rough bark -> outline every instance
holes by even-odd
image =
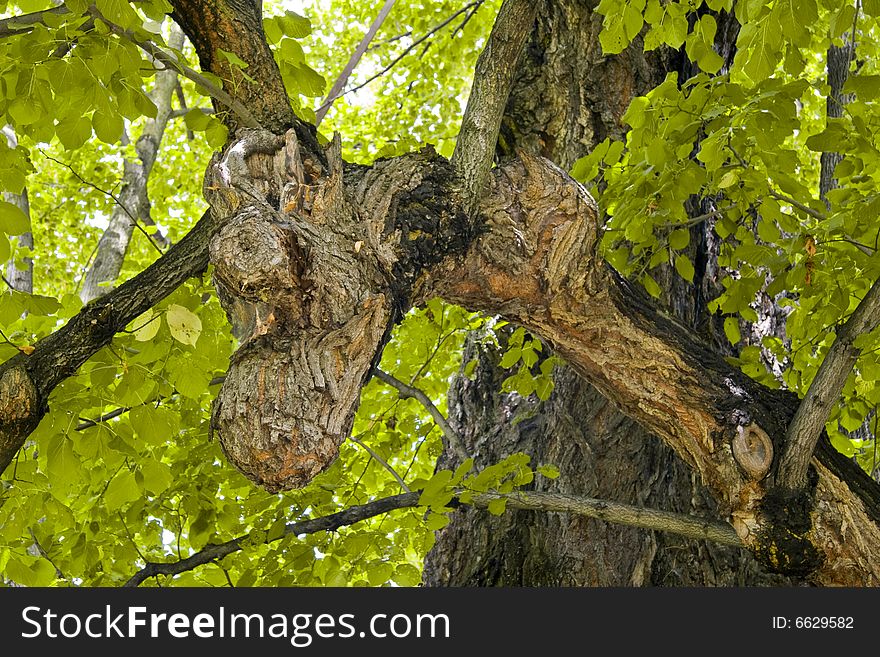
[[[589,384],[565,366],[556,370],[554,394],[546,404],[499,392],[505,373],[499,369],[492,347],[473,340],[463,362],[477,356],[474,380],[459,375],[450,388],[450,414],[478,467],[489,465],[516,451],[528,453],[535,463],[551,462],[562,471],[557,481],[536,480],[536,489],[559,491],[685,512],[704,517],[717,517],[717,506],[686,465],[658,439],[622,413]],[[499,518],[462,507],[443,531],[425,563],[424,582],[428,585],[744,585],[788,583],[788,579],[766,573],[746,551],[612,525],[594,520],[554,514],[511,512]],[[636,43],[618,56],[604,57],[597,46],[601,20],[585,3],[541,3],[535,31],[520,63],[503,122],[499,153],[511,153],[517,148],[539,153],[567,168],[605,137],[621,139],[627,128],[619,121],[633,95],[644,94],[680,65],[681,57],[665,49],[643,54]],[[693,262],[702,262],[703,284],[690,286],[671,273],[661,281],[669,310],[690,326],[708,329],[712,323],[704,306],[714,277],[707,267],[712,261],[702,225],[692,230]],[[703,204],[695,201],[693,211],[700,215]],[[457,464],[447,458],[440,467]],[[736,37],[723,39],[732,45]]]
[[[210,168],[205,190],[214,214],[223,218],[224,226],[209,245],[218,293],[241,344],[230,363],[223,386],[214,404],[213,423],[227,456],[246,476],[271,491],[303,486],[336,459],[339,444],[349,435],[361,390],[388,337],[390,329],[409,305],[412,283],[449,251],[461,250],[468,244],[469,226],[448,195],[452,178],[450,165],[429,151],[359,170],[351,169],[351,179],[344,176],[338,141],[327,152],[330,174],[318,179],[310,177],[302,163],[297,137],[291,129],[283,139],[268,132],[252,132]]]
[[[176,0],[170,4],[175,8],[171,16],[181,27],[194,46],[202,69],[216,75],[222,80],[227,91],[232,90],[236,99],[246,106],[262,128],[280,134],[297,123],[281,79],[281,75],[265,37],[262,24],[262,0]],[[233,133],[239,125],[237,117],[215,102],[215,111]],[[221,54],[220,50],[233,53],[247,64],[247,70],[243,71],[233,65]]]
[[[473,309],[498,314],[535,332],[629,416],[656,433],[692,467],[746,545],[764,565],[823,584],[877,584],[880,580],[879,488],[856,467],[821,442],[811,472],[812,489],[802,496],[784,497],[774,487],[776,458],[767,473],[744,464],[744,453],[761,462],[767,451],[762,434],[770,440],[774,455],[798,402],[793,396],[766,389],[740,373],[605,267],[596,250],[601,227],[596,205],[582,187],[549,161],[526,154],[494,169],[478,208],[476,226],[466,219],[450,164],[429,152],[382,161],[369,168],[343,166],[335,145],[325,154],[313,150],[313,134],[299,126],[281,137],[264,131],[244,131],[210,166],[204,190],[212,215],[152,267],[86,309],[37,346],[31,357],[16,356],[0,368],[0,465],[5,466],[44,410],[48,392],[135,316],[158,301],[188,273],[206,265],[206,243],[217,227],[233,222],[250,226],[274,248],[256,262],[267,263],[283,248],[288,259],[258,270],[229,271],[219,278],[229,313],[242,306],[252,328],[231,367],[257,349],[274,363],[291,363],[291,373],[244,365],[226,381],[231,387],[220,394],[214,417],[228,453],[239,452],[237,430],[254,427],[258,444],[240,450],[257,456],[256,466],[244,459],[240,466],[272,489],[301,484],[332,449],[309,451],[337,440],[332,428],[349,423],[357,392],[333,392],[327,378],[306,370],[298,354],[317,344],[320,374],[363,369],[367,353],[377,354],[389,326],[407,308],[437,294]],[[361,322],[387,330],[365,331],[364,344],[356,349],[340,348],[331,336]],[[310,384],[308,418],[288,409],[288,387]],[[357,256],[343,279],[336,264],[321,272],[324,241],[344,261]],[[283,294],[266,298],[266,273],[289,286]],[[264,465],[259,440],[275,450]],[[282,383],[266,384],[270,375]]]
[[[718,517],[715,503],[686,466],[672,451],[626,416],[568,367],[556,373],[554,395],[542,406],[535,400],[497,393],[505,373],[498,368],[496,350],[474,341],[465,357],[478,359],[474,378],[459,377],[451,387],[450,415],[476,462],[489,464],[512,452],[527,452],[535,463],[554,463],[562,472],[555,482],[538,477],[534,489],[596,496],[607,500],[623,500],[634,505],[681,512],[704,518]],[[437,537],[437,543],[426,561],[424,583],[433,586],[631,586],[654,585],[687,586],[773,585],[789,583],[789,578],[765,573],[747,551],[658,532],[647,531],[567,514],[507,510],[501,517],[461,507]]]
[[[156,159],[166,126],[171,114],[172,97],[178,83],[177,72],[168,68],[156,73],[154,87],[149,95],[157,109],[156,117],[147,120],[136,144],[137,160],[124,159],[122,187],[106,228],[99,241],[94,261],[86,274],[80,294],[81,299],[86,303],[110,291],[121,270],[133,233],[138,222],[143,226],[153,225],[150,215],[150,204],[147,192],[148,179]],[[183,33],[174,25],[168,43],[171,48],[178,50],[183,46]]]

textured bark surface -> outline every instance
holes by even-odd
[[[795,575],[812,574],[819,583],[857,585],[880,583],[880,564],[869,555],[880,549],[880,499],[867,476],[850,463],[843,465],[821,450],[814,461],[813,489],[793,498],[774,488],[774,471],[764,479],[755,479],[735,460],[731,442],[753,424],[772,437],[775,454],[798,403],[796,395],[768,390],[734,369],[685,328],[657,310],[641,291],[627,284],[603,264],[596,251],[600,225],[594,201],[581,187],[548,161],[524,156],[497,171],[481,207],[488,228],[463,258],[454,257],[435,270],[435,293],[466,307],[500,315],[533,331],[629,416],[653,430],[689,464],[718,501],[721,515],[729,518],[740,537],[766,567]],[[840,468],[854,488],[846,494],[832,468]]]
[[[822,441],[810,469],[810,490],[788,497],[775,488],[776,458],[768,472],[743,464],[766,459],[767,445],[746,435],[768,435],[775,458],[798,399],[767,389],[741,374],[604,265],[597,248],[601,222],[594,203],[585,190],[549,161],[528,154],[495,168],[480,204],[476,227],[464,219],[450,164],[428,152],[378,162],[374,167],[343,167],[336,144],[326,153],[315,145],[313,132],[297,124],[292,132],[241,131],[209,168],[204,192],[213,210],[162,259],[114,292],[90,304],[55,333],[39,341],[30,357],[19,354],[0,366],[0,464],[4,469],[44,412],[50,391],[132,319],[207,265],[207,246],[215,231],[228,224],[255,238],[236,242],[237,232],[214,244],[220,294],[243,342],[214,411],[224,448],[252,478],[273,490],[300,484],[332,459],[336,428],[349,423],[358,392],[332,392],[329,377],[348,370],[368,372],[366,355],[376,356],[392,322],[409,307],[435,294],[526,326],[567,359],[577,372],[631,417],[656,433],[689,465],[761,564],[823,584],[863,585],[880,583],[880,487]],[[232,2],[218,6],[178,2],[210,48],[234,45],[237,39],[253,42],[257,58],[269,50],[254,23],[254,5]],[[270,125],[283,92],[269,65],[262,73],[256,58],[248,72],[259,75],[262,97],[253,99],[254,112]],[[363,332],[363,346],[340,345],[330,336]],[[211,9],[233,12],[233,22],[211,18]],[[305,402],[290,403],[289,389],[301,394],[310,385]],[[345,264],[325,262],[331,254]],[[257,258],[243,257],[253,247]]]
[[[675,453],[649,435],[567,367],[556,375],[554,394],[541,406],[535,400],[497,393],[505,374],[497,366],[497,351],[473,341],[465,358],[477,357],[474,380],[459,376],[451,389],[450,416],[477,462],[495,463],[502,455],[520,451],[531,454],[535,463],[555,463],[562,473],[556,481],[537,478],[534,489],[592,496],[705,517],[716,517],[716,504]],[[790,583],[789,578],[765,573],[747,551],[565,514],[510,511],[499,517],[463,507],[455,513],[449,526],[438,534],[437,543],[426,561],[424,584],[438,586],[610,586],[670,585],[683,586],[776,585]]]
[[[557,481],[538,479],[535,488],[590,496],[707,517],[718,517],[715,502],[686,465],[658,439],[629,418],[569,368],[557,368],[553,396],[545,405],[499,392],[506,373],[498,368],[493,348],[474,341],[464,362],[479,355],[474,381],[459,376],[450,387],[450,413],[479,467],[485,467],[518,450],[532,455],[532,463],[550,462],[561,469]],[[424,581],[427,585],[710,585],[779,585],[792,580],[764,572],[747,551],[560,514],[510,512],[499,518],[464,507],[457,512],[447,528],[437,533],[437,543],[426,559]],[[518,148],[544,155],[567,169],[605,137],[622,138],[627,127],[620,120],[632,96],[647,92],[680,64],[681,58],[665,49],[646,53],[632,46],[618,56],[604,57],[597,46],[601,20],[586,3],[541,2],[535,32],[518,68],[517,80],[506,109],[498,151],[503,154]],[[666,291],[664,301],[680,319],[695,327],[710,328],[704,304],[714,277],[710,269],[698,288],[684,283],[672,272],[661,281]],[[711,264],[702,225],[692,230],[693,261]],[[456,465],[447,458],[440,467]],[[705,211],[695,202],[695,214]]]
[[[303,164],[296,135],[291,129],[283,139],[267,132],[250,132],[212,166],[206,179],[206,193],[215,215],[223,217],[224,227],[211,241],[210,250],[217,290],[241,345],[233,357],[213,412],[213,423],[228,458],[248,477],[272,492],[303,486],[336,459],[339,445],[349,434],[363,385],[386,340],[391,326],[408,306],[410,289],[422,268],[439,260],[469,233],[460,216],[447,212],[449,169],[430,152],[380,163],[370,169],[352,170],[352,180],[345,181],[337,141],[328,150],[329,173],[316,179]]]

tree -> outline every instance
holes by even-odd
[[[474,580],[450,558],[449,544],[464,541],[497,554],[458,518],[443,532],[453,506],[489,507],[480,518],[521,509],[581,515],[737,547],[723,556],[745,581],[862,585],[878,583],[880,490],[865,470],[876,471],[872,438],[850,436],[873,417],[877,394],[874,194],[877,3],[623,2],[501,3],[490,32],[473,16],[496,11],[480,2],[407,12],[356,51],[362,32],[339,39],[384,73],[409,52],[447,38],[405,82],[408,93],[379,102],[373,117],[336,105],[329,116],[346,138],[313,127],[335,98],[314,106],[326,85],[311,66],[344,67],[317,39],[304,51],[310,21],[290,12],[264,18],[259,2],[184,1],[21,6],[0,24],[4,118],[11,141],[0,157],[7,194],[0,229],[12,237],[34,232],[34,291],[19,285],[28,239],[0,253],[12,262],[2,306],[6,360],[0,368],[0,448],[4,577],[16,583],[417,583],[423,555],[439,540],[425,573],[427,583],[507,581],[486,571]],[[614,435],[645,430],[663,441],[700,481],[693,494],[700,517],[645,506],[680,501],[692,488],[679,462],[666,452],[650,452],[672,476],[666,496],[605,488],[602,501],[536,482],[587,473],[559,441],[535,465],[485,420],[463,416],[494,395],[499,378],[477,360],[465,360],[448,422],[442,395],[466,329],[503,344],[505,409],[518,411],[511,437],[586,380],[593,409],[610,400],[630,421],[608,413],[602,421]],[[76,263],[63,229],[85,242],[93,231],[81,225],[85,209],[109,220],[80,299],[61,274]],[[485,37],[460,127],[435,120],[454,111],[470,55]],[[509,533],[510,546],[544,558],[546,543]],[[647,559],[639,570],[628,564],[632,584],[653,581]],[[585,72],[572,63],[581,46],[598,66]],[[643,441],[608,443],[619,460]],[[122,161],[124,177],[117,195],[110,163]],[[186,36],[193,51],[163,21],[167,14]],[[94,283],[128,279],[103,295]],[[557,374],[555,394],[553,370],[563,359],[575,374]],[[376,18],[346,6],[353,23]],[[204,185],[183,174],[204,167]],[[401,41],[404,55],[381,58]]]

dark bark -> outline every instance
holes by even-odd
[[[472,340],[464,362],[479,358],[473,381],[460,375],[450,388],[450,412],[478,468],[493,464],[512,452],[529,453],[533,463],[552,462],[562,471],[557,481],[537,480],[535,489],[567,492],[717,518],[717,504],[682,461],[656,437],[628,418],[589,384],[566,367],[556,370],[554,394],[546,404],[499,391],[505,375],[491,346]],[[519,511],[497,518],[472,509],[459,509],[448,527],[437,533],[437,543],[426,560],[424,580],[427,585],[751,585],[788,583],[788,579],[766,573],[747,551],[570,516]],[[567,168],[604,138],[622,139],[627,127],[620,120],[633,96],[645,93],[664,79],[667,72],[689,64],[667,48],[644,54],[638,42],[615,57],[605,57],[597,50],[601,19],[580,2],[542,3],[536,29],[519,66],[516,82],[506,109],[499,147],[501,155],[519,148],[539,153]],[[666,305],[680,320],[706,331],[712,323],[704,303],[711,293],[713,254],[707,253],[706,225],[693,229],[691,261],[704,263],[696,286],[685,283],[670,270],[662,280]],[[699,215],[704,205],[696,201],[692,209]],[[736,33],[722,43],[732,47]],[[456,464],[447,458],[442,467]],[[697,71],[682,71],[684,78]]]

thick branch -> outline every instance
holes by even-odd
[[[785,448],[779,467],[778,485],[792,489],[803,488],[807,482],[807,471],[817,443],[833,408],[838,402],[847,380],[861,352],[853,343],[861,335],[875,329],[880,323],[880,279],[874,283],[851,316],[839,331],[817,372],[786,433]]]
[[[473,85],[463,117],[460,131],[451,162],[461,180],[464,198],[469,212],[475,209],[478,196],[492,165],[502,117],[512,84],[517,62],[525,45],[526,38],[534,25],[538,4],[530,0],[505,0],[500,9],[486,47],[478,59],[475,72]]]
[[[204,271],[208,263],[207,242],[219,225],[207,211],[190,232],[156,262],[109,294],[87,305],[61,328],[37,342],[32,355],[18,354],[0,366],[0,471],[4,471],[46,411],[49,394],[62,381],[73,374],[89,357],[111,342],[113,336],[134,319],[163,299],[189,278]]]
[[[278,66],[263,32],[261,2],[250,0],[175,0],[171,3],[174,8],[172,16],[181,27],[194,46],[198,55],[201,69],[218,76],[226,88],[234,91],[235,99],[249,110],[254,122],[279,135],[292,126],[297,127],[297,135],[303,143],[310,135],[312,141],[306,147],[312,152],[318,151],[313,131],[297,120],[290,105]],[[233,132],[239,127],[250,124],[218,111],[218,115]],[[231,64],[220,51],[235,53],[247,66],[246,72]]]
[[[769,390],[742,374],[705,346],[696,336],[657,311],[645,295],[608,269],[597,250],[602,229],[596,203],[562,171],[545,160],[522,155],[520,161],[508,163],[491,176],[480,205],[479,216],[485,219],[484,231],[464,258],[453,257],[433,272],[433,287],[425,290],[423,299],[434,293],[467,308],[500,315],[538,335],[620,409],[660,437],[696,470],[745,544],[768,568],[795,575],[813,575],[818,582],[855,584],[880,583],[880,564],[873,555],[880,552],[880,490],[858,467],[835,455],[825,440],[816,454],[814,485],[800,495],[786,497],[776,485],[775,477],[785,432],[799,404],[794,394]],[[854,335],[868,325],[853,318]],[[769,460],[770,469],[749,467]],[[873,315],[867,304],[857,315]]]
[[[542,492],[518,492],[509,494],[493,493],[473,494],[471,504],[477,507],[486,507],[493,500],[504,499],[508,508],[549,512],[565,512],[625,525],[660,531],[666,531],[694,539],[703,539],[733,546],[742,546],[736,534],[729,525],[674,513],[649,509],[589,498]],[[354,506],[337,513],[322,517],[288,524],[283,534],[270,542],[292,535],[299,536],[324,531],[332,531],[395,510],[419,506],[421,491],[415,491],[384,498],[362,505]],[[149,562],[125,583],[124,587],[137,587],[148,578],[160,575],[171,576],[192,570],[202,565],[216,561],[253,543],[254,532],[217,545],[210,545],[183,560],[167,563]],[[463,503],[456,499],[455,504]]]

